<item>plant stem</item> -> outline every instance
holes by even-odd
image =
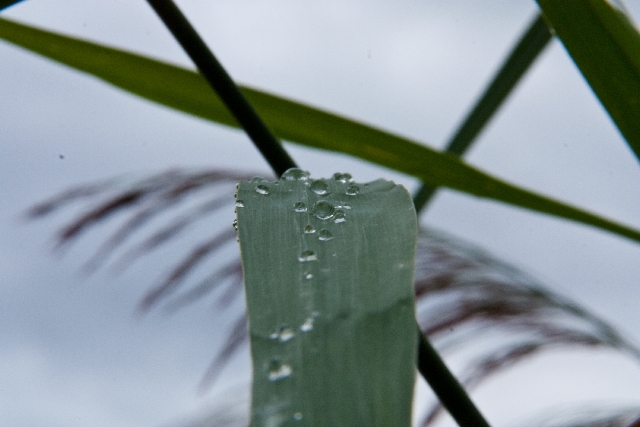
[[[462,156],[505,100],[551,39],[551,33],[543,17],[539,15],[532,23],[511,52],[501,68],[476,104],[451,139],[447,146],[446,151],[457,156]],[[426,206],[437,189],[427,185],[423,185],[414,195],[414,204],[418,213]]]
[[[488,423],[476,407],[462,386],[450,371],[434,348],[418,327],[417,332],[419,336],[418,351],[418,369],[437,396],[442,404],[461,427],[489,427]]]
[[[196,65],[205,78],[249,136],[258,149],[278,176],[288,169],[296,166],[296,164],[268,128],[227,73],[183,14],[171,0],[148,0],[149,3]]]
[[[0,11],[9,7],[23,0],[0,0]]]

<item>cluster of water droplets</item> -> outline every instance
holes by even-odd
[[[285,379],[289,377],[293,374],[293,368],[289,363],[285,363],[280,357],[274,357],[269,360],[267,377],[270,382],[277,382]],[[286,343],[292,340],[296,337],[296,330],[288,325],[284,324],[278,327],[274,332],[269,335],[269,339],[276,341],[281,344]],[[300,333],[307,333],[313,330],[315,319],[319,316],[319,312],[313,311],[297,329],[298,329]]]
[[[261,196],[268,196],[277,190],[273,187],[288,181],[302,181],[309,192],[304,199],[296,201],[291,208],[295,214],[306,215],[301,218],[308,218],[308,222],[303,220],[302,235],[306,236],[305,241],[311,237],[320,242],[327,242],[334,239],[334,235],[330,228],[332,223],[337,224],[345,223],[347,219],[347,213],[351,208],[350,204],[339,200],[342,193],[343,199],[347,199],[358,194],[360,190],[359,186],[353,183],[352,175],[345,173],[335,173],[332,178],[339,185],[333,184],[328,180],[314,180],[310,178],[309,172],[295,168],[286,171],[278,182],[271,183],[260,177],[253,178],[249,181],[253,186],[253,191]],[[318,269],[319,261],[319,254],[324,253],[322,247],[327,248],[326,243],[320,243],[321,247],[313,247],[302,250],[297,254],[297,261],[305,266],[302,272],[302,279],[311,286],[317,279],[317,275],[322,274],[322,270]],[[308,333],[314,329],[314,323],[319,314],[315,311],[311,311],[309,316],[297,327],[292,327],[288,325],[280,325],[269,335],[270,339],[275,341],[280,345],[287,345],[291,341],[295,339],[298,333]],[[267,375],[269,381],[274,382],[284,380],[292,375],[294,371],[292,365],[275,356],[268,364]],[[302,413],[296,412],[291,415],[295,421],[299,421],[303,418]],[[244,208],[245,204],[244,200],[236,199],[236,208]],[[233,226],[237,228],[236,221]],[[336,188],[342,189],[337,192]]]
[[[334,173],[333,178],[335,180],[344,183],[348,183],[353,181],[352,176],[348,173]]]
[[[301,233],[306,244],[297,256],[297,261],[305,265],[305,269],[301,272],[301,276],[311,287],[322,275],[322,259],[331,247],[321,243],[319,248],[309,238],[313,237],[316,241],[327,242],[335,239],[332,223],[339,224],[347,222],[347,213],[351,208],[351,204],[346,201],[350,196],[355,196],[361,189],[353,183],[352,175],[345,173],[336,173],[330,180],[311,180],[309,173],[298,169],[290,169],[283,174],[281,181],[303,181],[308,192],[302,194],[304,198],[293,203],[293,211],[297,214],[304,214],[303,218],[309,220],[302,228]],[[307,295],[313,295],[312,288],[308,288]],[[312,325],[312,317],[306,325]],[[339,184],[332,184],[332,180]]]

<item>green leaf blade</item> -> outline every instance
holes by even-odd
[[[640,161],[640,84],[640,33],[624,13],[606,0],[584,0],[576,1],[554,0],[537,0],[545,16],[596,95],[611,117],[637,157]]]
[[[362,190],[355,195],[345,194],[349,184],[327,179],[327,194],[319,195],[311,190],[308,182],[282,180],[277,183],[242,182],[239,187],[238,228],[245,283],[253,364],[252,425],[286,425],[329,426],[341,425],[410,426],[412,397],[417,349],[413,289],[413,275],[417,237],[417,219],[410,196],[404,188],[383,180],[358,185]],[[320,202],[329,203],[324,220],[314,215],[313,206]],[[256,193],[256,185],[264,185],[270,194]],[[307,212],[296,212],[296,203],[305,203]]]
[[[416,177],[432,187],[446,187],[469,194],[498,201],[594,226],[640,242],[640,231],[507,183],[466,164],[451,154],[442,153],[409,139],[305,105],[254,89],[243,87],[243,92],[277,137],[302,145],[348,154]],[[129,92],[161,104],[223,125],[240,127],[217,96],[198,73],[134,54],[41,30],[0,18],[0,38],[99,78]]]

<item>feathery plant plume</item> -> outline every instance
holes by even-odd
[[[547,290],[534,279],[511,266],[494,258],[482,250],[442,232],[422,227],[418,243],[415,280],[418,320],[421,329],[446,357],[462,355],[467,358],[459,378],[467,390],[473,389],[494,374],[547,350],[574,348],[608,348],[621,351],[640,361],[640,351],[605,322],[571,301]],[[71,244],[90,228],[108,220],[118,211],[127,217],[102,244],[86,263],[90,272],[102,266],[114,255],[120,256],[112,263],[122,269],[158,248],[171,242],[190,228],[223,209],[231,209],[234,203],[233,194],[237,182],[255,175],[223,170],[206,170],[200,171],[170,170],[128,185],[115,180],[81,186],[66,191],[26,211],[28,219],[41,218],[72,204],[84,203],[82,212],[60,229],[56,238],[59,247]],[[242,296],[242,271],[239,258],[215,267],[204,279],[196,280],[193,273],[225,247],[235,243],[235,233],[230,224],[216,228],[164,274],[164,278],[150,288],[137,306],[142,313],[162,303],[166,312],[173,312],[221,288],[215,298],[218,307],[223,309]],[[205,373],[200,387],[202,391],[208,390],[228,363],[247,342],[245,313],[235,314],[236,318],[219,352]],[[165,225],[154,226],[149,235],[136,238],[150,221],[171,212]],[[440,404],[433,404],[420,424],[432,425],[442,411]],[[175,213],[171,210],[185,203],[192,203],[189,210]],[[477,345],[481,341],[493,345]]]
[[[527,424],[524,424],[523,427],[533,426],[538,427],[636,427],[640,426],[640,407],[609,407],[595,408],[586,405],[569,408],[555,409],[550,409],[551,414],[542,418],[540,417]]]
[[[469,356],[459,378],[466,389],[470,391],[492,375],[547,350],[574,348],[609,348],[621,351],[640,361],[640,351],[605,322],[573,302],[546,289],[534,279],[515,268],[494,258],[481,249],[438,231],[423,228],[418,244],[415,285],[418,308],[418,321],[423,332],[429,336],[440,353],[446,357],[469,353],[469,348],[480,349]],[[435,403],[424,418],[421,425],[431,425],[444,408]]]

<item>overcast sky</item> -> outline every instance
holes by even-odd
[[[134,316],[135,304],[148,286],[163,274],[174,258],[169,250],[149,258],[117,277],[104,270],[86,278],[80,268],[114,225],[89,233],[61,257],[51,252],[54,231],[72,217],[73,209],[39,222],[26,224],[19,219],[25,208],[72,185],[125,174],[140,177],[172,167],[218,167],[270,172],[245,135],[146,102],[0,41],[0,335],[0,426],[158,426],[205,410],[223,386],[237,380],[237,369],[229,369],[218,388],[201,397],[195,391],[230,320],[217,315],[208,300],[168,317],[156,312],[142,318]],[[184,1],[177,1],[233,77],[240,82],[346,115],[441,148],[517,37],[537,12],[534,1],[321,1]],[[470,152],[467,161],[488,172],[640,229],[640,166],[558,41],[553,42]],[[555,291],[571,297],[615,325],[636,343],[640,343],[640,246],[604,232],[443,190],[421,220],[479,245],[540,279]],[[546,355],[486,382],[475,394],[479,406],[495,426],[516,424],[548,407],[564,403],[601,402],[612,404],[640,403],[640,367],[627,357],[604,351],[568,352]],[[138,52],[190,67],[189,61],[144,1],[28,1],[3,12],[4,16]],[[347,170],[360,182],[384,177],[416,189],[416,180],[345,156],[328,154],[287,144],[296,160],[316,178]],[[228,227],[234,214],[228,211],[206,227]],[[625,2],[638,21],[640,1]],[[247,355],[237,360],[237,367],[246,367]],[[188,249],[188,239],[173,249]]]

